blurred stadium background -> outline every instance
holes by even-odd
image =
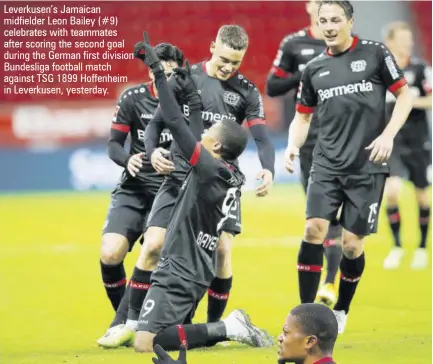
[[[120,175],[120,168],[107,158],[106,145],[117,96],[129,85],[147,81],[147,69],[135,59],[110,61],[113,75],[128,75],[128,84],[107,84],[111,96],[82,96],[0,95],[0,218],[3,234],[0,244],[0,281],[5,290],[0,295],[0,312],[4,326],[0,333],[0,362],[8,363],[109,363],[124,359],[131,363],[148,361],[134,357],[131,351],[107,353],[95,348],[95,341],[104,331],[111,314],[100,280],[98,259],[101,230],[109,200],[109,193]],[[240,71],[258,86],[263,93],[267,118],[276,150],[276,187],[269,198],[257,200],[250,191],[244,195],[244,231],[235,248],[235,281],[230,307],[242,307],[249,311],[257,323],[269,329],[274,336],[278,335],[286,312],[298,302],[295,264],[298,244],[303,228],[304,196],[298,184],[298,174],[290,175],[284,171],[282,159],[287,137],[287,126],[293,107],[290,96],[274,99],[265,96],[265,81],[280,42],[285,35],[309,24],[303,1],[273,2],[269,1],[221,2],[202,1],[198,2],[92,2],[92,6],[102,6],[103,15],[119,17],[117,40],[125,39],[125,51],[129,53],[146,29],[153,43],[167,41],[179,46],[191,63],[208,59],[209,47],[220,25],[234,22],[245,27],[250,37],[250,47]],[[341,363],[431,363],[431,272],[411,272],[407,263],[399,272],[383,272],[381,263],[391,243],[386,221],[382,218],[378,235],[369,239],[367,272],[348,324],[348,332],[339,342],[336,358]],[[355,32],[361,37],[381,41],[383,27],[390,21],[407,20],[413,27],[416,39],[416,55],[431,63],[432,47],[432,1],[355,1]],[[228,348],[218,348],[204,360],[210,363],[268,363],[276,361],[274,348],[259,354],[245,350],[233,351]],[[413,251],[418,241],[417,210],[410,186],[406,186],[403,198],[403,241]],[[255,175],[260,168],[253,141],[240,161],[248,179],[247,190],[255,186]],[[191,355],[191,363],[201,363],[204,357],[198,352]],[[135,258],[129,258],[127,265],[131,268]],[[198,319],[204,319],[203,310],[198,313]],[[15,1],[14,6],[28,3]],[[2,31],[2,45],[6,39]]]

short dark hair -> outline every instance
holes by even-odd
[[[246,132],[241,125],[232,120],[226,119],[220,123],[219,136],[219,140],[221,144],[221,153],[220,151],[221,158],[227,161],[233,161],[237,159],[242,153],[245,149],[248,141],[247,133]]]
[[[398,21],[387,24],[384,34],[385,39],[393,39],[395,35],[395,33],[399,30],[403,30],[412,31],[411,27],[410,26],[407,22],[401,21]]]
[[[305,335],[315,335],[318,339],[318,346],[323,353],[328,353],[332,352],[338,335],[338,324],[335,316],[331,309],[321,304],[307,303],[298,306],[291,310],[290,314],[295,317],[301,329]]]
[[[352,5],[350,1],[346,1],[344,0],[340,1],[336,0],[324,0],[320,2],[318,10],[319,12],[323,5],[337,5],[341,7],[344,11],[346,18],[349,20],[353,18],[354,10]]]
[[[244,50],[248,48],[249,42],[248,36],[244,28],[238,25],[224,25],[219,28],[217,36],[221,41],[222,43],[235,50]]]
[[[154,48],[155,51],[157,55],[160,60],[168,61],[172,61],[176,62],[179,66],[179,67],[183,66],[184,56],[182,51],[177,47],[169,43],[158,43]]]

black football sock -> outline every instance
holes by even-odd
[[[168,351],[180,350],[180,345],[184,345],[188,349],[213,346],[218,342],[227,341],[226,325],[221,320],[220,322],[204,324],[179,325],[168,327],[156,335],[154,339],[153,345],[158,344]]]
[[[325,284],[329,283],[334,285],[335,281],[336,275],[338,271],[342,255],[342,250],[341,246],[338,241],[333,239],[329,239],[324,241],[324,252],[327,262],[327,272],[325,280]]]
[[[429,207],[425,208],[420,207],[419,210],[419,223],[421,234],[421,239],[419,247],[425,249],[426,247],[426,240],[428,232],[428,229],[430,221],[430,209]]]
[[[218,322],[221,318],[224,312],[227,305],[232,284],[232,277],[224,279],[219,278],[215,277],[210,286],[208,290],[208,301],[207,318],[207,322]]]
[[[114,265],[109,265],[104,263],[100,260],[102,278],[106,291],[108,297],[115,311],[116,311],[125,292],[126,284],[126,275],[123,263],[123,260],[120,264]]]
[[[349,259],[344,255],[341,261],[340,268],[341,275],[340,278],[339,293],[337,302],[335,305],[334,310],[342,311],[342,310],[348,313],[351,302],[355,294],[356,289],[360,280],[365,267],[365,254],[363,251],[362,255],[355,259]]]
[[[148,291],[150,287],[150,280],[152,271],[145,271],[135,267],[133,274],[129,282],[130,292],[129,302],[128,319],[129,320],[137,321],[144,301]]]
[[[125,324],[127,319],[128,314],[129,302],[130,288],[129,283],[126,287],[125,292],[122,298],[117,310],[114,318],[110,325],[110,328],[121,324]]]
[[[392,232],[395,247],[401,247],[400,234],[400,217],[399,208],[397,207],[388,207],[387,210],[388,221]]]
[[[299,288],[301,303],[314,303],[320,281],[323,264],[323,255],[324,249],[322,244],[313,244],[303,241],[302,241],[298,257],[298,262],[297,266],[298,272]]]

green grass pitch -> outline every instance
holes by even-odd
[[[89,193],[60,193],[0,196],[0,218],[2,229],[2,238],[0,242],[0,327],[0,364],[118,364],[151,363],[150,354],[137,354],[130,348],[107,351],[96,346],[96,339],[103,335],[113,313],[100,280],[99,264],[100,234],[109,200],[109,192]],[[417,209],[412,188],[406,185],[401,209],[403,242],[407,250],[403,265],[398,271],[383,271],[382,264],[392,241],[382,210],[379,233],[367,239],[366,246],[367,267],[352,306],[345,333],[337,341],[335,357],[339,364],[424,364],[431,363],[432,293],[431,270],[418,272],[409,269],[411,255],[418,242]],[[226,313],[235,308],[244,308],[257,325],[265,328],[275,337],[280,333],[286,314],[298,301],[296,257],[303,230],[305,197],[299,185],[276,186],[269,197],[261,199],[255,198],[252,193],[245,193],[243,199],[243,233],[235,241],[233,251],[234,285]],[[269,349],[254,349],[240,345],[220,346],[206,350],[195,350],[188,353],[189,364],[276,363],[276,346]],[[126,261],[127,271],[131,272],[139,250],[137,246]],[[200,322],[205,319],[206,302],[202,302],[194,322]]]

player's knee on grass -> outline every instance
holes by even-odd
[[[311,218],[306,221],[305,229],[304,234],[304,241],[315,244],[321,244],[324,240],[328,231],[329,223],[328,221],[320,218]]]
[[[219,239],[218,246],[216,250],[216,276],[223,279],[228,278],[232,276],[231,258],[231,253],[232,241],[235,237],[231,234],[223,231]]]
[[[161,249],[162,249],[165,238],[166,229],[158,227],[149,227],[146,232],[144,236],[144,243],[141,250],[140,256],[137,263],[137,267],[143,270],[151,270],[155,269],[160,256]]]
[[[416,191],[416,195],[418,206],[424,209],[426,209],[430,207],[431,194],[429,188],[421,189],[417,188]]]
[[[116,265],[121,263],[124,259],[129,249],[129,243],[126,237],[122,235],[115,233],[107,233],[102,236],[101,256],[101,260],[104,264],[111,265]]]
[[[387,205],[389,207],[394,207],[398,206],[398,202],[400,194],[402,189],[403,183],[402,179],[399,177],[389,177],[386,182],[385,188],[385,192]]]
[[[352,233],[344,229],[343,234],[342,247],[343,255],[350,259],[355,259],[362,255],[364,248],[364,242],[363,240],[364,236],[360,236]]]
[[[153,352],[153,342],[156,335],[157,334],[149,333],[151,332],[137,331],[135,337],[134,344],[134,348],[136,352]]]

